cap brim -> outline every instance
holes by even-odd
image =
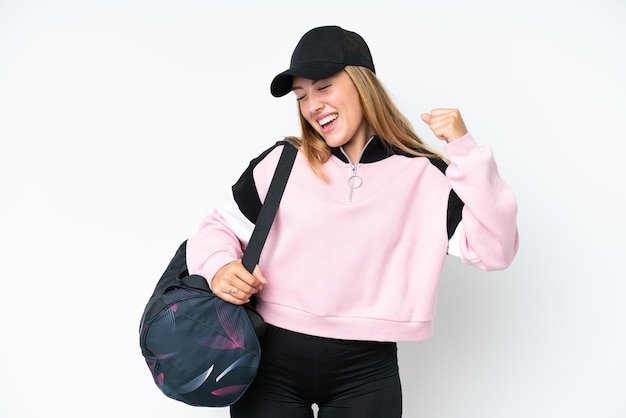
[[[274,97],[281,97],[287,94],[292,90],[293,78],[294,76],[301,77],[312,80],[319,80],[330,77],[342,70],[345,66],[344,64],[323,62],[310,62],[287,70],[277,75],[273,80],[270,87],[271,93]]]
[[[274,97],[281,97],[289,93],[292,89],[292,83],[293,75],[289,74],[290,70],[288,70],[276,76],[273,80],[270,87],[271,93]]]

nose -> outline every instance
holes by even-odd
[[[322,99],[318,95],[314,93],[310,93],[305,101],[301,103],[301,111],[307,114],[312,115],[318,112],[322,109],[324,105]]]

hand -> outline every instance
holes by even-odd
[[[250,274],[243,265],[241,260],[235,260],[219,269],[212,279],[211,286],[213,293],[222,299],[233,304],[240,305],[249,302],[252,295],[256,294],[267,283],[258,265],[255,268],[253,274]]]
[[[453,142],[464,136],[468,132],[460,113],[458,109],[438,108],[440,109],[434,109],[429,113],[423,113],[421,116],[422,120],[429,125],[436,137],[449,143]]]

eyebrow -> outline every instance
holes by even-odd
[[[295,86],[290,90],[293,91],[300,89],[301,90],[305,88],[301,86]],[[321,81],[322,80],[313,80],[312,83],[313,86]]]

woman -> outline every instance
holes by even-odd
[[[489,271],[508,267],[517,251],[516,201],[509,187],[501,179],[489,148],[477,146],[457,109],[436,109],[421,116],[437,137],[444,141],[449,162],[420,140],[405,117],[397,110],[377,78],[369,47],[359,35],[335,26],[314,28],[303,36],[293,52],[290,68],[273,79],[270,90],[276,98],[293,92],[298,100],[302,137],[287,139],[300,148],[274,223],[255,273],[249,274],[241,264],[242,249],[249,239],[284,142],[279,142],[252,161],[233,188],[230,200],[207,216],[196,234],[188,240],[187,257],[190,273],[205,276],[215,294],[229,302],[242,305],[255,295],[257,308],[269,325],[262,342],[262,359],[258,375],[246,394],[231,409],[231,417],[313,417],[311,405],[318,404],[320,417],[401,417],[402,401],[395,342],[430,338],[441,271],[446,254],[458,255],[466,263]]]

